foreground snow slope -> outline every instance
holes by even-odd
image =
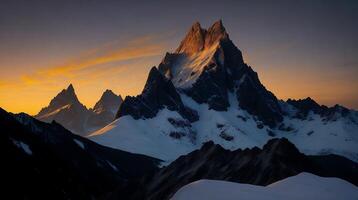
[[[301,174],[291,177],[285,179],[269,185],[265,187],[224,181],[204,180],[197,181],[187,185],[182,188],[173,196],[172,200],[196,200],[200,199],[213,200],[260,200],[264,199],[269,200],[315,200],[319,199],[330,200],[353,200],[358,199],[358,188],[355,186],[341,179],[335,178],[326,178],[307,173],[301,173]]]

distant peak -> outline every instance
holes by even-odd
[[[67,96],[67,98],[72,99],[76,101],[77,99],[77,97],[75,93],[75,90],[72,84],[71,84],[66,88],[68,89],[64,89],[60,94],[59,92],[59,95],[63,94],[61,95],[67,94],[64,96]]]
[[[103,94],[104,95],[115,95],[116,97],[116,95],[112,90],[108,89],[107,88]]]
[[[69,92],[73,92],[74,94],[74,88],[72,84],[72,82],[67,88],[66,90]]]
[[[119,106],[123,100],[121,96],[120,95],[116,95],[112,90],[106,89],[103,93],[101,97],[98,101],[93,108],[93,111],[97,113],[104,112],[102,111],[107,111],[116,112]]]
[[[70,105],[80,105],[84,107],[79,101],[75,92],[74,88],[72,84],[71,84],[66,88],[68,89],[64,89],[53,98],[48,106],[42,109],[41,110],[37,115],[37,117],[41,116],[42,115],[50,113],[58,109],[61,109]]]

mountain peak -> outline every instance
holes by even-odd
[[[192,31],[197,31],[202,30],[201,24],[197,21],[195,22],[194,22],[191,28]]]
[[[79,102],[79,101],[76,94],[75,95],[75,90],[72,84],[70,84],[67,88],[67,89],[62,90],[55,98],[55,99],[58,98],[62,100],[60,101],[64,101],[66,103],[67,100],[67,103],[75,103]]]
[[[208,30],[208,31],[213,30],[217,31],[224,32],[226,31],[224,26],[223,25],[222,21],[221,19],[217,21],[212,24],[212,25]]]
[[[106,89],[102,96],[102,97],[105,96],[117,96],[112,90],[108,89]]]
[[[205,38],[206,30],[201,28],[201,27],[200,23],[196,22],[191,27],[189,31],[185,37],[182,41],[179,47],[177,48],[176,53],[183,53],[190,54],[201,51],[204,47],[205,42]]]
[[[102,95],[100,99],[95,105],[92,110],[96,113],[100,113],[105,111],[109,111],[113,113],[117,112],[118,109],[123,100],[121,96],[120,95],[116,95],[112,90],[107,89]]]
[[[73,92],[74,94],[74,88],[72,84],[72,82],[67,88],[68,93],[69,92]]]
[[[41,110],[37,115],[36,117],[38,118],[40,116],[48,114],[57,110],[58,110],[62,109],[71,105],[79,105],[83,106],[79,101],[75,93],[74,87],[71,83],[67,88],[68,89],[64,89],[53,98],[48,106],[42,109]]]
[[[211,26],[210,26],[208,30],[202,28],[199,22],[195,22],[191,27],[189,31],[185,37],[176,51],[176,53],[183,53],[191,55],[192,54],[197,53],[204,50],[204,49],[208,49],[219,42],[220,40],[228,38],[228,34],[227,34],[224,26],[223,25],[222,20],[218,20]]]

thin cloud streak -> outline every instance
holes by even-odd
[[[87,69],[98,65],[129,60],[155,56],[162,54],[165,48],[165,44],[154,44],[152,40],[148,38],[141,38],[128,42],[127,46],[118,48],[113,50],[113,47],[107,47],[104,49],[97,49],[95,52],[88,55],[83,58],[72,60],[67,62],[66,64],[39,71],[37,73],[46,76],[67,76],[71,77],[74,72]]]

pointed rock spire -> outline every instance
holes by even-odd
[[[195,22],[191,27],[188,33],[181,43],[177,50],[176,49],[176,53],[185,53],[191,55],[189,54],[197,53],[205,49],[205,48],[209,48],[213,45],[217,44],[220,40],[229,38],[228,36],[221,20],[219,20],[213,24],[208,30],[203,29],[200,24],[199,22]]]
[[[75,90],[72,84],[71,84],[67,87],[68,88],[63,90],[53,99],[62,99],[59,101],[62,101],[64,103],[79,103],[79,101],[75,93]]]
[[[72,84],[72,83],[67,87],[67,91],[73,93],[74,93],[74,88]]]
[[[225,32],[226,32],[225,27],[224,27],[221,19],[217,21],[212,24],[212,26],[208,29],[208,33],[210,31]]]
[[[64,106],[77,105],[84,107],[79,101],[75,93],[74,87],[71,83],[67,88],[68,89],[64,89],[53,98],[48,106],[42,109],[41,110],[36,116],[37,118],[42,115],[45,115],[59,109],[63,108]]]
[[[176,53],[184,53],[191,54],[200,51],[204,48],[205,42],[205,38],[206,30],[201,28],[201,26],[199,22],[195,22],[191,27],[188,33],[185,37],[176,51]]]
[[[123,101],[122,97],[120,95],[116,95],[112,90],[107,89],[102,95],[100,99],[95,105],[93,108],[93,110],[95,113],[108,112],[116,113],[117,112],[120,105]],[[114,119],[114,116],[113,117]]]
[[[220,40],[226,39],[230,38],[229,37],[221,20],[218,20],[209,28],[206,35],[205,44],[206,47],[210,47],[211,46]]]

